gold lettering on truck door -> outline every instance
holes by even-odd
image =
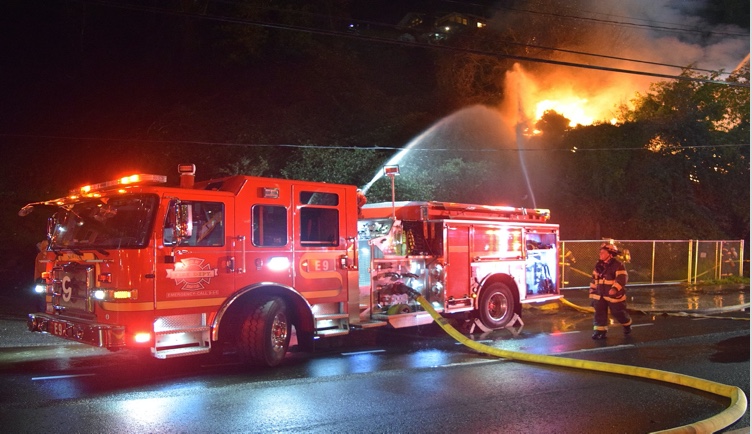
[[[339,283],[340,290],[343,285],[343,276],[336,266],[339,255],[335,255],[331,253],[306,253],[301,256],[299,264],[299,272],[301,276],[306,279],[323,279],[327,278],[336,279]]]

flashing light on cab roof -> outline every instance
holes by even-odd
[[[74,195],[78,194],[85,195],[92,194],[97,191],[116,186],[119,186],[135,184],[147,184],[166,183],[167,177],[163,175],[145,174],[135,174],[127,176],[118,179],[84,186],[77,190],[72,190],[69,194]]]

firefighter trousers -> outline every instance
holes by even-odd
[[[625,301],[613,303],[603,299],[593,300],[592,305],[595,311],[594,316],[594,330],[606,331],[608,327],[608,314],[609,310],[616,321],[623,326],[628,326],[632,324],[631,318],[627,310],[627,306]]]

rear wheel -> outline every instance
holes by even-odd
[[[479,302],[478,313],[480,319],[484,326],[490,329],[499,329],[504,327],[511,321],[514,316],[515,306],[515,300],[509,287],[503,283],[498,282],[490,285],[483,291]]]
[[[287,308],[285,302],[280,297],[269,297],[257,301],[251,304],[248,314],[242,323],[239,340],[239,352],[244,361],[250,364],[273,367],[281,363],[288,349],[290,340],[290,325],[287,315]]]

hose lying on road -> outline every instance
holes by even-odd
[[[573,359],[556,356],[541,355],[498,349],[469,339],[450,325],[447,320],[440,315],[423,296],[417,295],[416,300],[432,317],[437,324],[456,340],[466,346],[481,353],[514,360],[581,369],[626,375],[671,383],[696,389],[729,398],[731,402],[728,408],[713,417],[690,424],[662,431],[664,433],[705,433],[715,432],[731,425],[745,414],[747,407],[747,397],[740,388],[681,374],[646,368],[602,362]]]

